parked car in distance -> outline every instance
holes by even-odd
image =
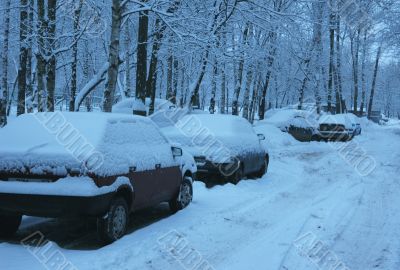
[[[241,117],[229,115],[209,114],[196,114],[194,115],[187,115],[180,119],[174,126],[163,128],[162,130],[167,137],[173,142],[180,145],[194,156],[198,169],[197,178],[203,180],[208,180],[212,176],[217,176],[222,177],[225,181],[229,181],[236,184],[244,177],[253,175],[260,178],[267,172],[269,163],[269,154],[261,144],[260,141],[266,139],[262,133],[257,135],[248,121]]]
[[[315,120],[311,117],[305,118],[304,116],[298,115],[288,121],[287,124],[288,125],[287,132],[291,135],[297,140],[301,142],[309,142],[311,141],[318,140],[319,134],[318,136],[318,131],[316,127],[317,125]]]
[[[353,137],[361,135],[362,131],[361,125],[358,117],[352,113],[348,113],[343,115],[348,118],[352,126],[353,131],[354,129]]]
[[[192,200],[193,193],[192,178],[196,171],[194,159],[179,148],[172,146],[151,120],[143,117],[126,115],[94,113],[56,113],[23,114],[0,131],[0,237],[9,237],[16,233],[21,222],[22,215],[54,218],[59,217],[97,217],[97,227],[100,238],[107,243],[115,241],[125,235],[130,213],[145,208],[155,206],[162,202],[168,202],[173,211],[178,211],[188,206]]]
[[[320,140],[329,141],[346,141],[350,140],[354,137],[355,127],[346,115],[339,114],[337,115],[326,115],[322,116],[319,120],[319,126],[318,131]]]

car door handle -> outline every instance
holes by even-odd
[[[161,169],[161,164],[156,164],[155,167],[157,169]]]

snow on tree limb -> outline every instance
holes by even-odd
[[[89,81],[79,93],[76,98],[75,103],[75,111],[79,111],[80,106],[83,101],[88,95],[92,91],[101,83],[106,79],[105,76],[108,70],[109,66],[109,62],[106,62],[101,68],[97,74]]]

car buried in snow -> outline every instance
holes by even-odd
[[[191,204],[193,194],[192,179],[197,170],[193,157],[186,153],[180,148],[172,146],[151,120],[144,117],[114,114],[90,113],[68,113],[54,112],[22,115],[0,131],[0,237],[9,237],[16,233],[21,222],[22,215],[56,218],[61,217],[96,217],[99,237],[106,243],[110,243],[122,237],[126,231],[130,213],[145,208],[155,206],[162,202],[167,202],[175,213]]]
[[[345,114],[339,114],[337,115],[326,115],[322,116],[319,120],[319,125],[318,132],[319,140],[328,141],[348,141],[354,138],[356,130],[355,131],[356,127]]]
[[[269,163],[269,152],[260,144],[266,137],[262,134],[256,134],[251,125],[248,121],[241,117],[229,115],[209,114],[189,114],[180,119],[174,126],[166,127],[161,129],[164,134],[173,142],[179,145],[184,149],[191,153],[194,157],[198,168],[197,179],[207,182],[215,176],[222,178],[224,182],[228,181],[236,184],[243,178],[248,176],[260,178],[267,172]]]
[[[362,128],[359,119],[355,114],[351,113],[344,114],[345,118],[346,116],[350,122],[351,126],[352,124],[352,129],[354,130],[353,137],[361,135],[362,131]]]

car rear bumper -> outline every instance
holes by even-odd
[[[50,195],[38,195],[18,194],[0,193],[0,211],[24,215],[55,218],[60,217],[100,216],[102,216],[108,211],[110,203],[115,193],[104,194],[91,197],[54,196]]]

